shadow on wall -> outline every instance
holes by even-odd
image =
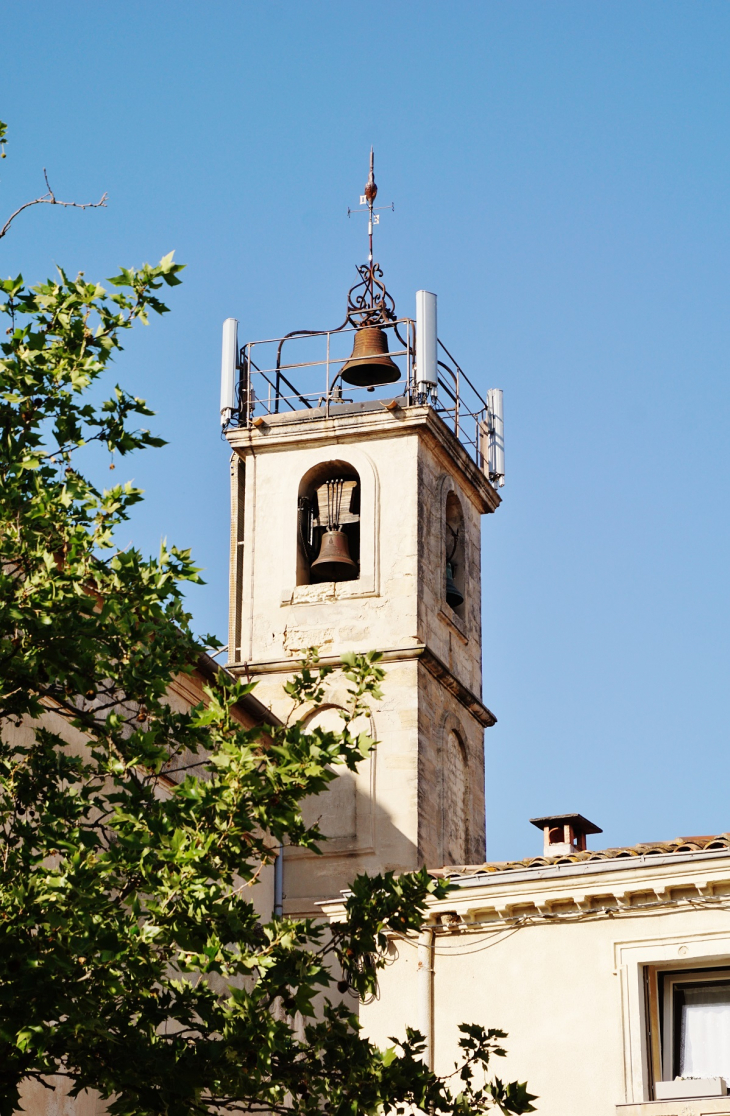
[[[466,746],[458,732],[452,730],[447,734],[443,759],[444,776],[443,791],[443,861],[445,865],[456,865],[468,863],[471,858],[471,822],[469,809],[470,795],[468,758]]]
[[[397,873],[419,869],[417,845],[397,826],[386,808],[358,785],[358,775],[338,766],[336,780],[322,795],[314,796],[303,803],[303,815],[308,824],[318,824],[326,839],[320,845],[321,855],[302,849],[286,847],[284,887],[285,911],[316,913],[309,908],[317,902],[338,897],[343,890],[347,889],[356,875],[365,872],[372,874],[389,871]]]
[[[307,825],[318,825],[324,837],[321,856],[304,849],[286,848],[284,891],[288,910],[311,908],[317,901],[338,896],[360,872],[409,871],[419,867],[417,846],[398,825],[378,793],[377,783],[385,774],[378,770],[379,758],[377,744],[369,757],[360,763],[355,773],[342,765],[333,766],[335,778],[326,791],[302,802],[302,814]],[[305,728],[333,731],[342,729],[341,706],[333,704],[315,710],[305,721]],[[399,792],[393,781],[403,778],[403,795],[407,795],[408,771],[388,770],[388,799]],[[353,724],[353,732],[366,732],[376,738],[371,717],[361,717]]]
[[[418,805],[419,818],[409,814],[407,803],[412,792],[412,772],[406,767],[390,766],[385,773],[378,747],[352,772],[342,764],[332,767],[335,777],[326,791],[303,802],[302,813],[307,826],[318,825],[323,835],[322,856],[305,849],[286,849],[285,896],[291,902],[308,899],[313,903],[338,896],[359,872],[409,871],[423,867],[424,850],[402,830],[408,825],[429,829],[434,851],[427,867],[468,863],[473,860],[471,844],[472,820],[470,816],[471,790],[467,748],[456,726],[449,721],[443,727],[443,738],[437,768],[440,778],[431,784],[429,796]],[[342,726],[341,707],[333,704],[314,711],[305,722],[306,728],[336,731]],[[371,717],[362,717],[353,726],[353,731],[375,735]],[[404,804],[404,814],[399,816],[399,804]],[[416,839],[423,843],[423,832]]]

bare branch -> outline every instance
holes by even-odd
[[[103,194],[99,201],[95,203],[79,203],[57,199],[48,179],[46,168],[44,167],[43,172],[47,188],[47,193],[23,204],[9,217],[0,231],[0,238],[4,237],[9,230],[12,223],[22,211],[37,204],[47,204],[84,209],[91,208],[106,207],[107,193]]]

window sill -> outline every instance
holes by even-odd
[[[672,1100],[650,1101],[616,1105],[615,1111],[617,1116],[730,1116],[730,1096],[723,1097],[685,1098]]]
[[[447,605],[439,609],[439,617],[451,628],[464,644],[468,644],[468,639],[465,622]]]
[[[723,1097],[727,1095],[727,1089],[724,1079],[717,1077],[712,1078],[689,1080],[676,1080],[658,1081],[655,1085],[655,1091],[658,1100],[694,1099],[712,1097]]]
[[[280,606],[317,604],[338,600],[346,600],[378,596],[371,578],[361,578],[352,581],[330,582],[323,582],[296,586],[281,591]]]

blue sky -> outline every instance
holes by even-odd
[[[378,254],[401,313],[411,312],[418,287],[438,291],[440,334],[478,385],[505,390],[507,477],[503,506],[484,525],[484,699],[500,720],[486,735],[489,857],[526,856],[541,846],[530,815],[579,810],[604,828],[593,846],[728,831],[728,490],[730,483],[728,342],[730,6],[719,1],[492,2],[267,2],[39,3],[32,10],[5,6],[0,116],[11,126],[8,157],[0,166],[2,213],[41,190],[44,164],[59,196],[91,201],[108,190],[108,209],[77,214],[41,207],[24,215],[1,245],[0,271],[41,280],[57,262],[96,279],[173,250],[188,270],[169,300],[174,312],[132,337],[117,368],[121,383],[148,399],[168,448],[130,461],[126,470],[148,493],[128,533],[144,550],[156,550],[161,536],[194,549],[208,582],[189,597],[198,629],[225,636],[228,520],[227,453],[217,432],[220,321],[236,315],[246,338],[337,324],[363,245],[363,225],[345,217],[363,187],[369,145],[375,144],[381,199],[397,205],[381,222]]]

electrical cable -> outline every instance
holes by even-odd
[[[535,914],[520,916],[512,926],[495,927],[492,932],[482,927],[463,927],[445,932],[451,936],[470,934],[503,934],[497,941],[489,941],[466,950],[440,949],[434,944],[434,953],[438,956],[448,957],[467,956],[481,952],[505,941],[518,930],[530,926],[564,923],[575,923],[617,917],[646,917],[659,912],[664,909],[682,907],[686,908],[723,910],[730,912],[730,907],[710,897],[699,897],[681,900],[669,900],[648,904],[634,908],[604,907],[599,909],[571,914]],[[417,949],[417,941],[395,932],[392,937],[404,942]]]

